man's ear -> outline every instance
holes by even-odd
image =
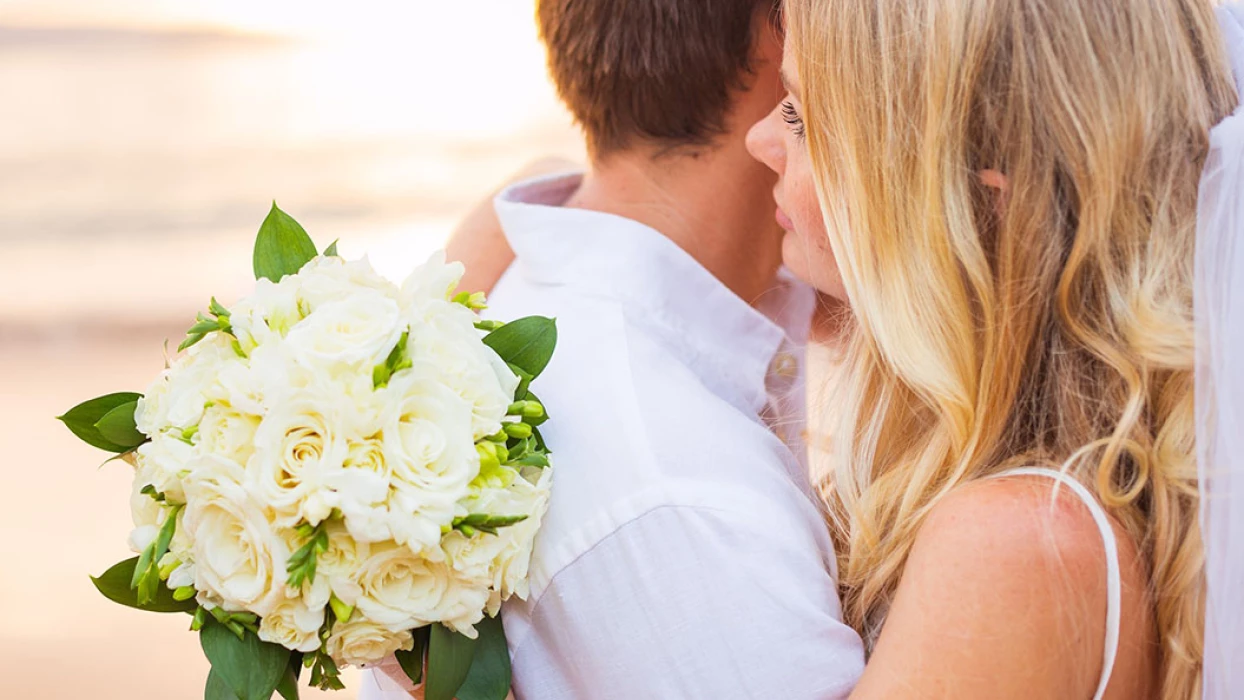
[[[978,176],[982,184],[996,190],[1001,195],[1005,195],[1009,187],[1009,180],[1004,174],[997,170],[991,169],[985,169],[978,172]]]
[[[994,169],[984,169],[977,172],[981,184],[994,191],[995,201],[995,208],[999,217],[1005,217],[1005,210],[1009,188],[1009,181],[1006,175],[999,171]]]

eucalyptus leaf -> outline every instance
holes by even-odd
[[[471,667],[477,641],[459,634],[439,624],[431,626],[427,666],[427,679],[425,687],[425,700],[453,700],[469,673]]]
[[[253,266],[256,279],[268,279],[276,283],[286,275],[296,274],[305,264],[317,256],[317,250],[312,240],[300,224],[273,203],[272,208],[261,226],[256,239],[253,256]]]
[[[94,585],[104,596],[117,603],[141,610],[160,613],[193,612],[197,607],[197,602],[193,599],[179,602],[173,598],[173,592],[164,585],[158,585],[154,600],[145,605],[139,605],[136,591],[131,586],[132,577],[139,559],[135,557],[116,564],[98,577],[91,578]]]
[[[290,650],[279,645],[263,642],[250,630],[244,630],[241,640],[226,626],[210,618],[200,631],[200,644],[212,667],[212,672],[218,675],[240,700],[269,700],[287,671],[291,654]]]
[[[553,319],[536,316],[530,316],[508,323],[484,337],[484,342],[498,354],[505,362],[518,367],[534,378],[541,374],[552,357],[556,345],[557,337],[556,323]]]
[[[95,426],[103,438],[115,444],[131,449],[138,447],[149,439],[136,428],[135,413],[137,406],[137,400],[120,405],[111,410],[98,420]]]
[[[106,414],[120,406],[137,401],[143,395],[129,392],[105,395],[79,404],[57,418],[80,439],[93,446],[109,452],[121,453],[128,452],[131,448],[113,442],[102,435],[96,425]]]

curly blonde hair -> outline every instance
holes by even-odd
[[[1235,106],[1236,95],[1210,0],[1047,2],[1035,0],[786,0],[787,35],[799,70],[808,143],[826,224],[856,319],[840,401],[853,407],[836,426],[831,504],[840,538],[845,615],[870,640],[875,640],[920,526],[948,493],[972,481],[1022,464],[1062,468],[1091,489],[1134,539],[1148,567],[1160,639],[1162,698],[1189,698],[1199,691],[1205,580],[1194,446],[1192,285],[1196,200],[1209,129]],[[984,169],[1006,174],[1003,194],[981,183]]]

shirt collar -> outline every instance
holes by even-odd
[[[780,279],[758,304],[769,316],[741,299],[666,236],[639,222],[614,215],[559,206],[578,188],[582,175],[564,174],[530,180],[510,187],[498,195],[494,204],[505,234],[518,259],[517,271],[535,284],[571,287],[579,292],[619,302],[632,322],[659,336],[714,393],[751,412],[759,412],[766,402],[765,377],[783,342],[804,343],[814,302],[811,290],[787,278]]]

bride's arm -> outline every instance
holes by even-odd
[[[476,205],[454,230],[446,246],[447,260],[462,262],[466,267],[466,272],[459,285],[462,290],[489,292],[514,259],[514,255],[507,243],[493,207],[493,199],[498,191],[512,183],[541,175],[574,170],[584,167],[573,161],[560,158],[543,158],[529,164],[510,178],[499,188]]]
[[[1102,539],[1086,507],[1064,489],[1052,504],[1050,486],[1019,477],[971,484],[937,506],[918,533],[878,643],[851,700],[904,697],[974,699],[1019,698],[1091,698],[1100,677],[1106,625],[1106,563]],[[1124,652],[1129,640],[1143,639],[1147,607],[1138,591],[1145,587],[1135,554],[1120,537],[1124,587],[1122,644],[1110,697],[1144,697],[1144,670]]]

